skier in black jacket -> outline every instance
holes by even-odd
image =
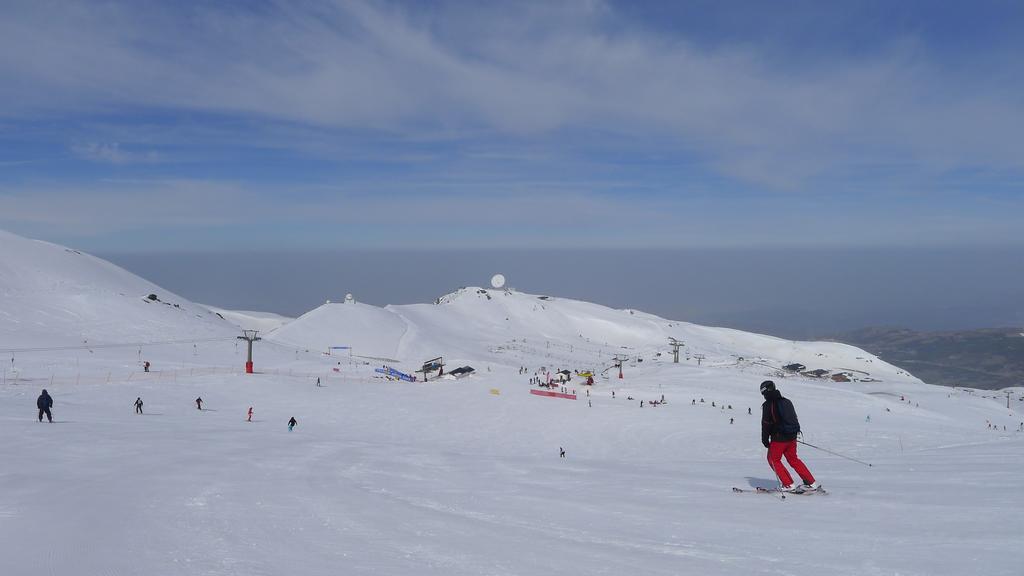
[[[51,408],[53,404],[53,399],[44,388],[37,400],[37,407],[39,411],[38,416],[39,423],[43,421],[42,420],[45,413],[49,423],[52,423]]]
[[[760,385],[760,390],[765,399],[762,405],[762,443],[768,450],[768,462],[782,484],[781,491],[815,491],[819,486],[814,477],[797,455],[797,438],[800,433],[800,425],[792,402],[781,395],[773,381],[767,380]],[[794,485],[792,477],[781,461],[783,456],[803,481],[803,485],[799,487]]]

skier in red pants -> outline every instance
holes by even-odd
[[[797,437],[800,432],[800,427],[793,404],[777,390],[773,381],[768,380],[761,383],[760,390],[765,399],[762,405],[762,443],[768,450],[767,459],[782,485],[781,490],[789,492],[803,492],[817,490],[819,486],[814,477],[797,455]],[[802,486],[794,485],[792,477],[781,461],[783,456],[802,480]]]

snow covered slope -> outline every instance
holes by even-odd
[[[254,311],[230,310],[208,306],[208,309],[218,314],[223,318],[241,329],[248,329],[257,330],[262,333],[266,333],[281,327],[294,319],[274,313]]]
[[[1020,528],[1024,389],[998,394],[930,386],[857,349],[836,344],[799,342],[673,321],[571,300],[470,287],[428,304],[383,307],[329,303],[285,325],[255,344],[256,374],[242,374],[246,353],[233,324],[102,261],[63,248],[0,235],[1,330],[8,347],[38,348],[13,354],[0,380],[0,574],[433,575],[733,575],[764,574],[1017,576],[1024,565]],[[805,441],[832,452],[800,446],[800,454],[830,494],[804,497],[733,493],[730,488],[776,485],[761,445],[758,383],[772,377],[797,407]],[[478,368],[471,378],[412,383],[388,381],[374,371],[378,358],[394,357],[406,371],[437,355]],[[119,342],[131,338],[216,334],[224,338],[158,346],[55,350],[44,346],[68,332]],[[594,387],[572,378],[577,400],[533,396],[530,378],[543,367],[599,370]],[[852,383],[779,372],[780,364],[792,361],[855,375]],[[54,397],[54,424],[38,423],[35,399],[43,387]],[[670,361],[669,335],[686,342],[679,365]],[[327,346],[354,345],[356,354],[327,356]],[[624,378],[606,369],[615,355],[625,359]],[[136,396],[144,399],[144,415],[131,412]],[[152,360],[151,372],[143,372],[139,359]]]
[[[342,303],[327,303],[301,316],[297,319],[267,334],[269,339],[288,344],[326,352],[329,348],[337,346],[349,346],[358,354],[371,357],[394,358],[409,327],[400,317],[389,310],[357,302]]]
[[[207,309],[169,292],[102,259],[68,248],[0,231],[0,348],[51,347],[84,343],[137,342],[228,337],[237,333],[235,327]]]
[[[525,357],[539,353],[559,368],[602,370],[613,364],[616,354],[633,362],[667,361],[670,353],[669,337],[684,342],[682,361],[696,363],[699,355],[702,365],[744,365],[757,363],[776,368],[795,362],[832,372],[848,372],[853,379],[867,378],[916,382],[916,378],[862,350],[845,344],[821,342],[798,342],[730,329],[709,327],[671,320],[632,310],[617,310],[586,302],[505,290],[490,290],[471,286],[441,297],[434,304],[390,305],[383,308],[362,304],[325,304],[268,335],[270,339],[318,350],[339,345],[351,346],[355,355],[392,358],[412,369],[423,361],[441,355],[455,362],[469,362],[482,358],[509,366],[525,365]]]
[[[873,384],[871,389],[790,377],[778,383],[795,404],[808,442],[873,463],[872,468],[802,446],[799,452],[830,495],[788,498],[731,492],[730,488],[774,485],[760,445],[757,384],[765,375],[755,366],[642,365],[595,387],[577,401],[532,396],[526,375],[497,365],[471,379],[414,384],[377,379],[370,368],[313,356],[267,361],[269,349],[258,343],[259,374],[205,373],[190,367],[113,382],[51,381],[40,371],[38,385],[0,385],[0,574],[308,575],[573,576],[582,574],[707,575],[1019,575],[1024,558],[1019,542],[1023,435],[1013,428],[1024,416],[989,397],[921,384]],[[35,398],[42,386],[55,397],[55,424],[36,423]],[[158,367],[197,361],[187,349],[158,359]],[[213,364],[238,357],[202,351],[198,359]],[[145,401],[145,415],[133,415],[131,405],[138,395]],[[665,405],[640,407],[638,400],[668,399]],[[534,368],[546,360],[543,352],[526,360]],[[292,433],[284,425],[291,416],[300,423]],[[200,395],[206,401],[201,412],[192,401]]]

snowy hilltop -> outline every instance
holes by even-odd
[[[913,379],[910,375],[859,349],[841,344],[798,342],[722,328],[712,328],[663,318],[633,310],[616,310],[587,302],[502,289],[464,288],[438,298],[433,304],[374,306],[354,301],[327,303],[293,320],[272,314],[211,309],[174,294],[104,260],[73,249],[0,232],[0,315],[7,320],[0,326],[0,349],[89,344],[140,343],[233,338],[240,327],[260,329],[269,340],[291,347],[320,351],[342,348],[353,354],[417,368],[417,363],[442,355],[457,363],[485,362],[519,366],[530,351],[542,346],[547,357],[567,356],[563,365],[576,364],[602,372],[620,356],[633,362],[665,360],[671,339],[681,342],[682,359],[709,365],[762,365],[778,369],[794,363],[855,379]]]
[[[141,342],[223,337],[236,333],[234,326],[206,308],[161,288],[109,262],[77,250],[42,241],[28,239],[0,230],[0,349],[72,345],[84,343]]]
[[[633,362],[664,362],[670,357],[670,341],[679,341],[682,361],[709,366],[758,366],[782,373],[785,366],[804,365],[800,372],[820,371],[817,376],[850,380],[918,382],[913,376],[860,349],[843,344],[824,342],[798,342],[725,328],[709,327],[667,319],[634,310],[618,310],[577,300],[498,289],[467,287],[438,298],[433,304],[393,305],[378,307],[357,302],[329,302],[268,333],[268,339],[324,352],[339,346],[356,355],[411,365],[443,354],[460,363],[479,361],[517,366],[537,353],[561,365],[603,371],[618,358]]]
[[[706,327],[559,297],[500,289],[462,288],[431,303],[377,307],[357,302],[327,303],[293,320],[257,312],[213,312],[90,255],[0,232],[0,437],[0,574],[263,574],[526,575],[633,574],[1016,575],[1024,564],[1019,544],[1024,389],[991,392],[934,387],[854,347],[834,343],[796,342],[728,329]],[[825,492],[783,498],[762,437],[762,382],[770,378],[785,399],[768,445],[796,451]],[[245,374],[246,344],[237,339],[242,327],[265,330],[254,344],[255,373]]]

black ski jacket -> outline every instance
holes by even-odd
[[[791,401],[783,397],[778,390],[772,390],[765,395],[766,400],[762,405],[762,442],[765,446],[771,441],[779,441],[783,442],[795,440],[800,431],[800,427],[796,413]]]
[[[39,396],[37,400],[37,408],[41,410],[48,409],[52,407],[53,403],[52,397],[45,393]]]

